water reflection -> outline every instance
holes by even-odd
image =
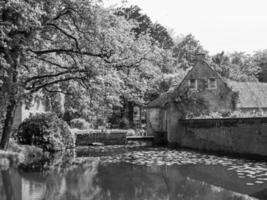
[[[45,160],[41,163],[33,163],[30,165],[22,166],[18,169],[12,169],[1,172],[0,179],[0,200],[82,200],[86,199],[95,200],[138,200],[142,199],[153,200],[195,199],[199,200],[250,199],[254,198],[231,191],[231,189],[235,191],[241,190],[245,187],[240,188],[236,188],[239,182],[235,182],[238,178],[233,175],[233,171],[228,170],[229,166],[225,167],[215,165],[191,164],[176,165],[178,164],[167,165],[155,164],[136,164],[137,160],[134,156],[138,156],[143,154],[148,151],[151,158],[154,152],[155,155],[164,154],[161,150],[154,150],[149,149],[146,151],[124,149],[117,152],[113,152],[110,156],[114,156],[112,162],[112,157],[107,158],[107,154],[97,157],[92,157],[78,158],[74,156],[57,155],[51,159]],[[120,156],[124,156],[132,157],[132,162],[120,160],[120,162],[114,158]],[[165,149],[166,157],[171,152]],[[262,187],[258,192],[263,191],[264,187]],[[162,157],[158,157],[161,164]],[[187,162],[189,158],[184,158]],[[252,190],[252,194],[257,190]],[[175,154],[179,154],[178,150]],[[223,189],[221,186],[228,189]]]

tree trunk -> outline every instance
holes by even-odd
[[[15,200],[13,187],[12,184],[10,173],[10,170],[3,170],[1,171],[3,186],[4,186],[4,190],[6,195],[6,199],[11,200]]]
[[[9,140],[11,136],[13,123],[16,107],[16,102],[15,97],[12,93],[9,98],[9,102],[7,107],[5,121],[4,120],[4,125],[3,129],[2,136],[0,144],[0,149],[6,150],[8,148]]]
[[[8,89],[8,99],[4,124],[1,141],[0,144],[0,149],[5,150],[8,148],[9,140],[11,136],[13,123],[16,107],[17,101],[18,101],[17,96],[18,92],[17,77],[18,76],[17,71],[17,66],[19,65],[20,61],[20,57],[17,51],[13,55],[11,52],[7,52],[8,58],[10,62],[12,67],[9,69],[8,76],[9,78],[7,91]]]

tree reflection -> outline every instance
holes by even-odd
[[[17,172],[13,174],[10,170],[1,172],[2,180],[0,184],[0,198],[6,200],[34,200],[41,200],[45,199],[54,200],[121,200],[125,199],[130,200],[134,200],[145,199],[150,200],[199,199],[211,200],[215,199],[219,200],[230,199],[249,199],[240,195],[189,177],[184,172],[178,165],[166,166],[156,166],[137,165],[121,162],[112,163],[102,162],[104,158],[96,157],[78,158],[71,156],[56,154],[50,159],[37,163],[32,163],[29,165],[24,165],[19,168],[19,176],[15,177]],[[20,192],[20,197],[15,195]],[[21,190],[17,190],[20,186]]]
[[[1,171],[3,186],[7,200],[15,200],[14,195],[13,196],[14,192],[12,186],[10,174],[10,171],[8,170],[3,170]]]
[[[220,200],[227,199],[243,199],[241,196],[223,189],[208,184],[204,182],[193,180],[186,176],[184,176],[176,166],[169,167],[165,166],[140,166],[123,163],[115,163],[102,165],[98,158],[91,158],[89,159],[81,159],[74,164],[71,169],[63,171],[65,173],[53,173],[44,179],[44,183],[46,190],[42,198],[46,199],[61,200],[69,199],[74,200],[81,200],[85,199],[98,200],[121,200],[125,199],[130,200],[149,199],[158,200],[167,199],[171,200],[178,199],[202,199],[211,200],[216,199]]]

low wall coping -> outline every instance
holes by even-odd
[[[231,117],[233,118],[200,118],[184,119],[179,119],[179,121],[184,122],[196,122],[200,121],[198,122],[205,121],[234,121],[245,120],[243,121],[248,120],[266,120],[267,123],[267,117],[253,117],[235,118]]]
[[[129,140],[153,140],[154,138],[154,136],[127,136],[126,138]]]
[[[82,134],[80,135],[85,134],[127,134],[128,130],[118,129],[114,129],[98,130],[91,129],[85,130],[73,129],[72,131],[76,134]]]
[[[267,117],[254,117],[252,118],[219,118],[201,119],[179,119],[179,124],[180,122],[183,126],[187,126],[193,128],[206,128],[219,127],[223,126],[228,127],[238,126],[240,124],[267,124]]]

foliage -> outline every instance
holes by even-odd
[[[175,104],[177,108],[181,113],[183,118],[191,117],[193,116],[197,116],[205,114],[207,114],[208,110],[208,106],[207,103],[204,98],[198,96],[192,91],[191,91],[187,88],[183,89],[181,89],[177,95],[175,91],[174,94],[172,98],[172,100]]]
[[[153,23],[147,15],[142,13],[138,6],[124,7],[116,9],[103,7],[100,1],[86,0],[60,0],[56,1],[50,0],[7,0],[0,3],[0,109],[2,110],[0,118],[5,120],[0,148],[6,148],[11,132],[11,128],[15,109],[21,102],[25,102],[29,105],[33,98],[42,98],[50,101],[50,108],[60,116],[64,115],[62,106],[58,100],[59,92],[65,95],[65,110],[71,114],[68,118],[68,122],[74,118],[83,118],[96,128],[100,125],[107,126],[114,113],[114,108],[120,108],[120,122],[127,124],[131,127],[132,122],[132,112],[134,105],[142,106],[179,83],[188,69],[192,67],[198,54],[203,53],[209,58],[208,54],[197,39],[191,34],[179,38],[175,42],[165,27],[157,23]],[[258,77],[263,80],[266,67],[266,52],[262,51],[251,55],[239,52],[227,55],[223,53],[210,57],[210,64],[224,77],[237,80],[254,80]]]
[[[116,121],[120,128],[135,128],[133,122],[133,110],[134,106],[141,106],[152,100],[161,93],[158,87],[154,84],[156,81],[161,79],[163,73],[169,73],[173,72],[172,65],[173,60],[172,55],[173,40],[169,34],[166,28],[159,24],[151,21],[150,17],[142,13],[141,9],[137,6],[132,6],[130,7],[124,7],[118,8],[116,14],[119,16],[123,16],[127,21],[132,22],[137,25],[132,30],[136,38],[139,38],[146,35],[151,47],[150,52],[147,56],[147,59],[137,65],[137,67],[133,69],[126,69],[118,78],[122,84],[121,92],[119,96],[120,98],[119,104],[115,105],[116,111],[121,106],[120,112],[114,111],[114,108],[111,116],[109,116],[109,121],[112,122]],[[115,121],[114,116],[117,116]]]
[[[63,150],[67,148],[73,148],[75,144],[75,136],[71,132],[67,123],[60,119],[53,113],[45,113],[41,114],[37,114],[25,120],[19,127],[17,135],[17,139],[20,144],[33,145],[40,147],[45,150],[54,151]]]
[[[88,123],[85,119],[81,118],[74,118],[76,119],[72,119],[70,122],[71,126],[71,128],[75,128],[83,130],[90,129],[91,127],[90,123]]]
[[[253,54],[253,59],[256,64],[260,67],[260,72],[258,73],[258,77],[259,81],[263,82],[267,82],[267,49],[264,50],[255,52],[254,56]]]
[[[236,52],[226,55],[225,55],[223,51],[222,53],[214,55],[212,58],[212,64],[216,70],[217,71],[224,77],[235,80],[240,81],[256,81],[258,75],[260,71],[260,68],[258,64],[255,60],[253,56],[245,53],[243,52]]]
[[[133,31],[137,37],[144,34],[149,34],[149,35],[153,41],[154,42],[156,43],[161,47],[165,49],[169,49],[173,47],[174,43],[166,28],[160,24],[158,23],[153,23],[149,16],[145,14],[143,14],[141,8],[135,5],[134,6],[126,7],[122,7],[117,10],[116,14],[120,16],[124,16],[128,21],[133,20],[139,25],[135,27],[134,26]]]
[[[187,69],[195,65],[196,57],[200,54],[208,54],[208,52],[204,50],[199,41],[195,39],[195,37],[191,34],[189,34],[179,39],[174,46],[173,51],[173,56],[175,60],[175,63],[176,67],[180,68]]]
[[[175,73],[168,73],[160,74],[162,75],[155,78],[149,83],[149,87],[145,95],[146,95],[145,98],[149,100],[146,101],[152,100],[156,98],[162,93],[172,90],[179,85],[189,70],[179,69],[177,69]]]
[[[154,52],[153,45],[147,35],[140,35],[137,39],[132,32],[135,25],[121,17],[113,14],[114,10],[103,8],[97,1],[83,0],[73,1],[69,0],[51,1],[53,0],[39,1],[10,0],[1,3],[0,11],[1,15],[0,24],[1,28],[0,37],[0,49],[1,71],[1,91],[6,98],[5,102],[9,102],[5,107],[7,120],[4,126],[1,147],[6,148],[12,122],[15,107],[22,101],[33,97],[32,94],[40,91],[45,97],[50,96],[46,93],[53,93],[60,92],[72,96],[81,91],[78,97],[83,101],[89,96],[94,94],[93,98],[90,98],[90,103],[93,103],[103,99],[103,101],[92,108],[96,109],[100,106],[103,110],[111,108],[110,101],[117,101],[116,97],[120,90],[125,89],[125,84],[133,81],[132,85],[135,85],[135,80],[143,82],[136,77],[128,81],[126,76],[131,73],[134,75],[140,73],[137,69],[140,65],[144,65],[147,60],[154,56]],[[80,87],[89,88],[89,92],[82,90],[75,90]],[[99,111],[94,111],[90,116],[98,115]],[[142,94],[138,93],[139,99]],[[70,109],[75,106],[69,105]],[[102,92],[106,87],[106,92]],[[121,87],[113,87],[115,85]],[[93,92],[97,89],[97,93]],[[123,81],[116,81],[123,79]]]
[[[142,105],[151,99],[146,98],[147,94],[150,90],[149,89],[151,81],[161,74],[161,68],[167,71],[168,66],[167,62],[171,54],[166,52],[165,50],[153,44],[153,42],[149,36],[142,34],[137,39],[133,38],[127,38],[138,51],[129,52],[128,57],[134,59],[139,59],[139,62],[136,62],[131,65],[124,63],[117,65],[115,69],[112,69],[100,68],[97,75],[87,83],[87,88],[83,89],[78,85],[73,84],[67,88],[76,94],[71,96],[68,95],[66,99],[66,107],[76,111],[76,112],[81,114],[80,117],[84,118],[91,123],[97,128],[100,119],[103,122],[100,124],[107,124],[113,116],[114,108],[121,108],[123,119],[119,121],[127,121],[127,110],[131,110],[127,106]]]

